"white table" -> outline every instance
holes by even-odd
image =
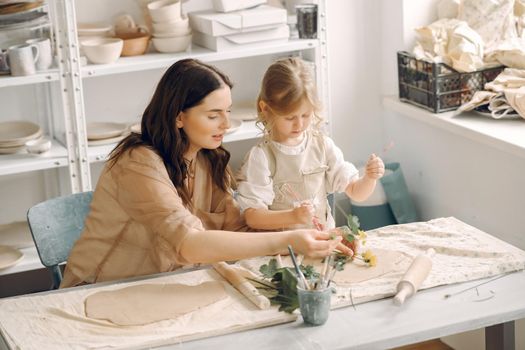
[[[509,350],[514,348],[514,320],[525,318],[525,271],[520,271],[503,277],[473,289],[446,299],[444,295],[458,292],[492,279],[480,280],[428,289],[419,292],[401,307],[395,306],[390,298],[357,305],[355,309],[351,307],[332,310],[328,321],[325,325],[317,327],[306,327],[300,316],[296,322],[161,347],[161,349],[257,349],[382,349],[405,345],[471,330],[487,327],[486,333],[487,349]],[[8,349],[4,341],[0,338],[0,349]],[[494,291],[493,297],[483,301],[476,301],[492,295]],[[60,290],[45,293],[60,293]],[[86,286],[77,288],[90,288]]]

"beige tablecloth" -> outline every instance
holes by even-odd
[[[11,347],[25,349],[124,349],[142,348],[179,342],[296,320],[297,315],[280,312],[274,307],[268,310],[260,310],[231,286],[224,281],[228,298],[174,320],[166,320],[142,326],[117,326],[108,322],[89,319],[84,316],[84,301],[87,296],[98,291],[116,289],[131,285],[150,283],[180,283],[192,285],[211,280],[225,281],[213,270],[201,270],[159,277],[146,280],[91,288],[76,288],[45,294],[25,296],[0,300],[0,331]],[[337,286],[337,297],[332,299],[334,308],[350,304],[350,289],[355,303],[382,298],[393,295],[397,283],[411,262],[411,258],[430,248],[434,248],[436,252],[431,273],[423,283],[422,288],[467,281],[523,269],[525,265],[525,252],[491,236],[454,218],[442,218],[425,222],[390,226],[368,232],[367,246],[372,249],[377,248],[400,251],[409,256],[398,264],[396,269],[380,277],[347,286]],[[240,261],[239,264],[256,269],[270,257]]]

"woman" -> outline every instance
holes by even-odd
[[[331,241],[329,233],[312,230],[303,230],[256,233],[237,232],[245,229],[245,223],[230,193],[229,153],[221,146],[223,137],[229,125],[229,110],[231,106],[231,83],[228,77],[213,67],[192,59],[179,61],[170,67],[161,79],[153,97],[143,115],[141,124],[142,134],[131,133],[113,150],[98,182],[83,233],[71,251],[61,287],[68,287],[77,285],[170,271],[188,264],[235,260],[257,256],[285,253],[290,243],[298,253],[318,257],[327,255],[336,247],[346,253],[352,254],[341,242],[341,236]]]

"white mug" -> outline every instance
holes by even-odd
[[[36,62],[36,70],[41,71],[46,70],[50,68],[53,60],[52,50],[51,46],[51,42],[49,38],[38,38],[26,40],[26,43],[32,45],[37,45],[39,53],[38,58]]]
[[[35,74],[35,64],[38,59],[39,55],[39,50],[37,46],[33,44],[22,44],[9,47],[8,50],[9,64],[12,76],[22,76]]]

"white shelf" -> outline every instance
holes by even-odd
[[[454,112],[448,112],[436,114],[430,112],[422,108],[400,101],[397,97],[391,96],[383,98],[383,104],[386,109],[393,111],[417,120],[440,128],[468,138],[475,141],[489,145],[503,151],[525,158],[525,119],[500,119],[498,120],[479,115],[474,112],[469,112],[454,116]]]
[[[165,68],[182,59],[191,58],[198,59],[202,61],[209,62],[241,58],[280,53],[316,48],[319,44],[318,40],[301,40],[297,39],[282,43],[277,43],[273,44],[263,43],[248,47],[242,47],[225,51],[216,52],[193,44],[191,49],[185,52],[169,54],[170,53],[149,53],[144,55],[131,57],[120,57],[116,63],[97,65],[92,64],[82,67],[82,77],[92,77],[151,69]]]
[[[51,150],[41,154],[30,154],[23,151],[23,153],[10,154],[6,155],[0,155],[0,175],[7,175],[39,170],[68,166],[68,160],[67,151],[65,147],[57,141],[53,139]]]
[[[4,269],[0,269],[0,275],[4,275],[11,274],[38,269],[45,268],[42,264],[40,260],[35,246],[32,247],[24,248],[20,250],[24,255],[21,261],[15,265]]]
[[[223,142],[226,143],[245,140],[251,139],[258,138],[263,136],[262,130],[257,127],[255,121],[243,121],[241,127],[237,130],[229,134],[225,135]]]
[[[223,142],[226,143],[245,140],[257,138],[262,136],[262,131],[255,125],[255,121],[243,121],[241,127],[237,130],[229,134],[225,135]],[[94,146],[88,147],[88,159],[90,163],[99,162],[107,160],[109,153],[113,150],[117,143],[107,144],[109,145]]]
[[[54,69],[28,76],[0,76],[0,88],[5,87],[17,86],[30,84],[51,82],[52,81],[58,81],[59,77],[58,69]]]

